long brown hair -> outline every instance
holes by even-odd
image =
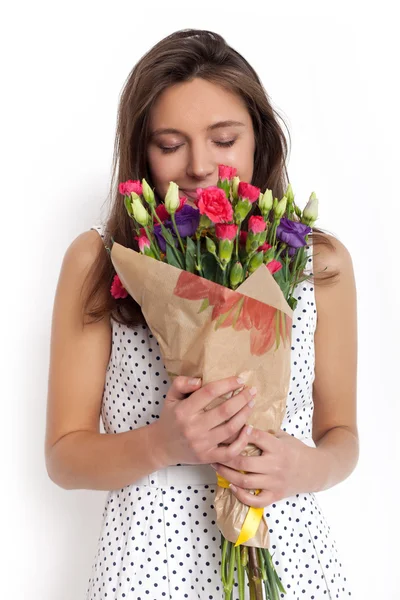
[[[271,189],[274,197],[282,198],[289,182],[286,166],[287,144],[279,119],[287,126],[271,105],[268,95],[257,74],[247,61],[218,34],[207,30],[185,29],[173,33],[160,41],[145,54],[133,68],[124,84],[118,109],[117,127],[114,148],[112,175],[109,196],[111,203],[105,224],[104,245],[110,249],[112,238],[121,245],[138,250],[133,224],[126,210],[123,197],[118,190],[119,182],[145,178],[152,188],[152,180],[147,158],[147,146],[149,138],[149,113],[156,99],[166,88],[179,82],[190,81],[197,76],[233,92],[242,97],[251,116],[255,135],[255,151],[252,184],[264,190]],[[97,321],[109,314],[119,323],[134,326],[145,321],[140,308],[130,295],[123,299],[115,299],[104,291],[110,289],[115,272],[108,251],[102,248],[87,276],[84,287],[86,291],[82,318]],[[327,245],[334,250],[333,245],[321,229],[313,228],[313,232],[309,237],[309,243]],[[313,277],[313,282],[330,280],[336,277],[337,272],[321,278]]]

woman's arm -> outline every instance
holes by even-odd
[[[135,430],[113,435],[104,434],[99,432],[101,405],[103,396],[106,371],[111,351],[112,335],[109,318],[87,325],[82,323],[82,306],[80,294],[85,276],[99,251],[104,251],[103,243],[97,232],[89,231],[81,234],[72,242],[64,257],[55,297],[52,324],[48,389],[45,457],[48,476],[58,485],[66,489],[91,489],[102,490],[119,489],[156,470],[163,466],[155,454],[155,428],[153,424]]]
[[[357,424],[357,304],[355,280],[351,256],[345,246],[333,236],[327,236],[334,245],[334,251],[322,245],[314,246],[314,274],[328,266],[327,273],[337,269],[341,272],[335,284],[323,284],[314,286],[317,312],[317,325],[315,335],[315,378],[313,388],[314,414],[313,419],[313,439],[317,447],[317,459],[309,491],[320,491],[330,488],[349,476],[357,464],[359,455],[359,444]]]

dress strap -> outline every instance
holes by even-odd
[[[98,225],[94,225],[89,229],[91,230],[95,230],[98,232],[102,239],[104,239],[105,226],[104,224],[100,224]]]

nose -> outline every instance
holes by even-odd
[[[206,180],[210,180],[217,167],[215,160],[204,142],[199,142],[196,144],[193,143],[190,150],[187,168],[187,175],[199,181]]]

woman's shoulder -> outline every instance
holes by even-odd
[[[102,248],[104,249],[104,244],[103,240],[104,236],[101,232],[99,236],[100,231],[93,228],[82,232],[75,237],[67,248],[65,255],[65,257],[73,261],[78,265],[83,266],[88,266],[94,262],[98,256]]]
[[[314,275],[323,271],[327,275],[335,273],[347,272],[352,269],[352,258],[349,250],[346,245],[335,236],[324,232],[318,232],[318,239],[313,244],[313,267]]]
[[[93,282],[99,267],[102,260],[101,254],[106,255],[107,251],[102,237],[99,232],[91,228],[80,233],[71,241],[64,254],[61,271],[65,273],[70,274],[71,278],[85,286],[89,281]],[[101,291],[104,296],[103,300],[107,299],[107,291]]]

